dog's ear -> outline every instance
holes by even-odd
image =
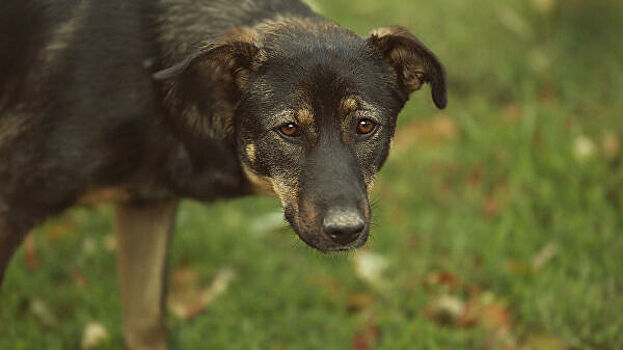
[[[380,51],[384,58],[395,70],[403,92],[407,95],[421,88],[423,83],[429,83],[431,86],[432,98],[436,106],[441,109],[445,108],[447,103],[446,80],[444,68],[436,56],[413,35],[405,28],[398,26],[390,26],[376,29],[370,32],[370,36],[367,40],[367,44]]]
[[[179,63],[153,74],[153,78],[163,82],[164,90],[164,102],[168,110],[164,119],[185,145],[191,157],[196,164],[211,164],[211,160],[205,160],[213,152],[205,152],[213,147],[210,140],[214,138],[234,138],[234,109],[247,85],[251,73],[261,65],[259,37],[256,32],[248,28],[234,28],[214,42],[200,45]]]
[[[201,45],[196,48],[185,58],[179,62],[165,69],[152,74],[155,80],[176,80],[178,85],[184,85],[183,89],[202,90],[197,88],[211,84],[218,83],[228,95],[239,93],[245,87],[248,77],[254,66],[255,58],[260,50],[258,46],[259,39],[256,32],[248,28],[235,28],[215,42]],[[234,96],[222,96],[230,99]]]

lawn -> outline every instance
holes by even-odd
[[[316,0],[323,14],[363,35],[375,27],[390,24],[406,25],[442,59],[448,71],[449,107],[441,113],[433,108],[427,88],[415,94],[400,116],[394,149],[374,190],[374,225],[369,243],[357,252],[326,256],[307,248],[282,222],[278,200],[257,197],[209,204],[185,202],[179,215],[170,260],[169,336],[172,349],[360,350],[383,349],[497,349],[520,350],[623,349],[623,151],[620,144],[623,131],[623,3],[617,0],[505,0],[392,0]],[[15,256],[0,294],[0,349],[77,349],[91,340],[94,349],[120,349],[120,309],[111,206],[92,208],[77,208],[33,231]],[[102,335],[85,339],[85,333]]]

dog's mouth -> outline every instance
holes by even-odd
[[[305,210],[298,210],[290,205],[285,208],[285,217],[299,238],[309,246],[324,253],[338,253],[354,249],[360,247],[366,243],[369,235],[369,209],[360,213],[352,210],[345,210],[342,208],[333,208],[327,211],[328,214],[321,217],[317,215],[306,215]]]

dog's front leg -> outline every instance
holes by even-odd
[[[118,241],[119,245],[118,260],[123,311],[123,332],[125,348],[129,350],[166,350],[166,332],[164,323],[165,273],[166,268],[167,248],[177,208],[177,201],[166,202],[143,205],[121,204],[117,207],[116,218]]]

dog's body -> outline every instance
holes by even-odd
[[[388,153],[396,116],[410,94],[425,82],[431,83],[435,104],[445,107],[445,72],[433,54],[405,30],[398,27],[381,28],[365,39],[322,18],[298,1],[276,0],[214,1],[166,0],[49,1],[5,0],[0,3],[0,117],[0,281],[10,257],[26,233],[44,219],[74,205],[103,201],[118,202],[119,259],[124,305],[124,335],[129,349],[164,348],[160,303],[166,248],[178,198],[193,198],[205,201],[249,194],[263,189],[276,194],[281,199],[287,218],[299,236],[310,245],[324,251],[345,250],[365,243],[370,215],[367,193]]]

